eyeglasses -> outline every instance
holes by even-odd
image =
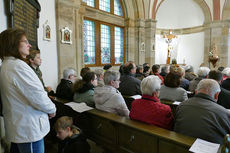
[[[28,40],[24,40],[19,42],[23,42],[27,44],[30,44]]]

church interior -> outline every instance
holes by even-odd
[[[41,64],[40,68],[45,85],[50,87],[55,91],[63,76],[63,71],[68,68],[72,68],[76,70],[76,76],[80,77],[81,69],[87,67],[94,71],[107,65],[111,65],[113,71],[118,71],[120,66],[130,61],[134,62],[136,66],[148,63],[151,69],[152,65],[169,66],[176,64],[183,67],[192,66],[196,74],[201,67],[207,67],[211,70],[216,70],[220,67],[230,67],[230,0],[0,0],[0,33],[8,28],[17,27],[17,23],[10,20],[16,20],[17,11],[11,8],[11,4],[16,6],[16,2],[21,5],[26,2],[37,6],[35,39],[27,32],[29,42],[35,41],[31,44],[33,49],[39,49],[41,57]],[[95,150],[90,152],[107,152],[103,145],[103,143],[111,147],[113,152],[141,152],[145,153],[149,152],[148,146],[157,146],[157,149],[151,151],[160,153],[173,152],[187,152],[196,139],[182,135],[177,136],[167,130],[158,128],[154,128],[148,125],[131,122],[126,119],[108,115],[94,111],[86,115],[90,121],[96,124],[95,117],[105,124],[103,126],[97,125],[96,129],[104,138],[97,142],[98,138],[92,134],[92,139],[91,144]],[[5,135],[3,117],[0,117],[0,137],[4,139]],[[170,106],[173,112],[177,111],[175,106]],[[25,30],[31,28],[21,25]],[[129,142],[124,141],[128,136]],[[139,137],[142,140],[136,141]],[[169,103],[166,99],[165,104]],[[132,134],[128,135],[130,130]],[[119,149],[116,148],[118,144]],[[53,153],[49,151],[46,153]]]

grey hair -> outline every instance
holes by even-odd
[[[187,65],[185,68],[185,72],[194,72],[193,67],[191,65]]]
[[[222,72],[223,74],[229,77],[230,75],[230,68],[228,67],[226,67]]]
[[[212,97],[214,98],[214,96],[216,93],[221,91],[220,88],[220,86],[217,81],[216,81],[212,79],[204,79],[200,81],[197,86],[197,91],[199,94],[200,90],[205,90],[207,93],[208,94]]]
[[[203,78],[207,76],[209,74],[210,70],[208,67],[201,67],[199,68],[197,73],[199,77],[203,77]]]
[[[152,76],[149,76],[143,79],[141,83],[141,88],[142,94],[148,95],[152,96],[152,93],[157,91],[160,90],[161,86],[161,81],[158,76],[150,75]]]
[[[97,76],[97,78],[99,78],[101,74],[102,76],[104,73],[104,69],[100,68],[99,68],[94,71]]]
[[[161,72],[169,73],[169,66],[167,65],[161,67]]]
[[[112,70],[107,70],[104,74],[104,78],[103,78],[105,85],[110,85],[110,82],[113,81],[114,81],[120,78],[120,73]]]
[[[72,75],[76,74],[76,71],[72,68],[68,68],[64,70],[63,73],[63,78],[67,80],[68,80],[70,75]]]

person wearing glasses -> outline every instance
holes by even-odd
[[[125,116],[129,117],[129,111],[123,98],[121,94],[117,89],[118,87],[119,89],[120,79],[120,74],[119,72],[111,71],[106,71],[104,74],[104,80],[105,86],[95,88],[94,98],[95,104],[97,109],[104,111],[113,113],[118,115]]]
[[[95,73],[89,71],[83,76],[82,80],[79,80],[75,82],[73,87],[74,95],[74,99],[73,97],[74,102],[79,102],[77,103],[85,102],[88,106],[93,107],[95,107],[94,98],[93,99],[94,93],[94,89],[97,85],[97,77]]]
[[[61,79],[61,81],[57,87],[56,92],[56,96],[59,98],[65,99],[67,100],[71,100],[72,102],[73,98],[73,94],[74,96],[73,89],[73,84],[76,80],[76,71],[72,68],[68,68],[63,71],[63,79]]]
[[[5,127],[6,137],[11,144],[11,153],[44,153],[44,138],[50,130],[49,119],[56,115],[56,108],[55,106],[47,95],[40,80],[34,72],[26,62],[26,57],[29,53],[31,46],[28,41],[24,30],[18,29],[7,29],[0,34],[0,57],[2,61],[1,69],[0,74],[0,83],[1,95],[3,107],[3,114]]]

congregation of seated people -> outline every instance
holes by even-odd
[[[132,61],[130,61],[120,66],[119,71],[114,68],[110,65],[106,65],[102,68],[97,68],[93,70],[87,67],[81,69],[80,76],[77,76],[76,70],[72,68],[66,68],[63,72],[63,77],[57,87],[55,96],[59,98],[78,103],[84,102],[87,105],[101,111],[112,113],[122,116],[141,122],[177,132],[182,134],[216,143],[222,144],[224,136],[230,132],[230,112],[226,109],[230,109],[230,104],[228,100],[230,99],[230,68],[225,68],[221,70],[211,70],[207,67],[200,67],[195,74],[192,66],[166,65],[161,66],[156,64],[151,66],[147,63],[141,65],[137,65]],[[67,145],[68,141],[80,141],[85,145],[84,149],[89,150],[89,146],[81,134],[81,129],[74,127],[76,132],[71,132],[72,120],[66,117],[69,121],[68,126],[58,128],[56,123],[56,129],[58,138],[65,140],[61,145]],[[162,103],[165,100],[173,102],[176,101],[181,102],[174,114],[170,106]],[[129,109],[126,99],[127,96],[133,96],[140,95],[140,98],[132,100]],[[62,138],[60,133],[63,128],[66,133],[68,131],[72,134],[68,137]],[[81,135],[82,139],[75,139],[76,135]],[[193,96],[188,96],[188,92],[193,93]],[[63,117],[57,122],[64,122]]]
[[[165,65],[161,67],[158,65],[152,65],[152,72],[150,72],[150,65],[140,65],[136,66],[135,62],[130,61],[119,67],[119,72],[111,69],[107,70],[100,68],[96,69],[93,71],[88,68],[83,68],[82,71],[87,71],[83,74],[82,78],[74,82],[70,81],[72,84],[72,99],[76,102],[84,102],[89,106],[94,107],[99,110],[112,113],[145,123],[157,126],[190,136],[197,138],[201,138],[205,140],[222,144],[223,139],[226,134],[230,132],[230,120],[229,122],[230,114],[228,110],[230,107],[228,100],[230,96],[230,92],[227,87],[230,86],[228,82],[230,74],[230,68],[225,68],[222,72],[218,70],[211,70],[207,67],[199,67],[197,73],[194,73],[192,66]],[[170,106],[161,103],[161,100],[176,101],[181,102],[173,116]],[[127,108],[125,96],[141,95],[141,99],[133,99],[130,110]],[[75,76],[75,71],[62,76],[68,80],[70,74]],[[194,93],[194,96],[188,99],[187,91]],[[195,127],[191,125],[198,125]],[[160,71],[162,68],[163,72]]]

